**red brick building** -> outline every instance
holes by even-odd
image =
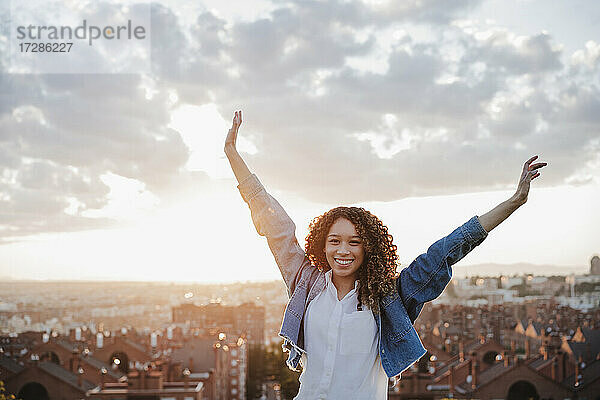
[[[583,361],[573,362],[568,354],[553,347],[541,348],[542,354],[532,354],[526,340],[525,355],[517,355],[492,340],[487,342],[481,340],[465,344],[459,343],[459,354],[443,362],[438,361],[435,354],[428,353],[414,366],[403,374],[390,393],[389,399],[441,399],[449,397],[471,399],[549,399],[586,398],[596,400],[600,390],[600,360],[595,360],[587,365]]]
[[[10,376],[5,382],[5,387],[8,392],[16,395],[18,399],[29,400],[68,400],[86,398],[86,392],[97,385],[83,378],[81,373],[75,374],[52,362],[45,361],[41,362],[34,360],[28,364],[19,372]]]
[[[133,400],[137,400],[158,399],[167,398],[175,400],[205,400],[210,398],[205,396],[204,382],[189,379],[189,374],[185,374],[185,379],[181,382],[171,382],[165,381],[163,372],[149,368],[139,368],[141,369],[132,371],[127,374],[127,381],[122,383],[108,383],[97,387],[87,391],[86,395],[91,399],[104,400],[120,400],[124,399]]]

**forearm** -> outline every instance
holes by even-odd
[[[225,146],[225,152],[238,183],[240,183],[252,174],[244,161],[237,151],[235,147],[231,146]]]
[[[523,204],[519,203],[513,196],[511,198],[501,203],[491,210],[483,215],[478,217],[481,224],[484,229],[489,232],[497,226],[507,218],[518,208]]]

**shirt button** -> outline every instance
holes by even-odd
[[[383,350],[382,348],[381,353],[384,354],[385,352],[384,348]]]

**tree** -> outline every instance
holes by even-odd
[[[258,398],[262,393],[262,384],[266,382],[278,382],[281,387],[282,399],[291,399],[297,394],[299,387],[298,373],[290,370],[286,364],[287,354],[283,352],[280,344],[272,344],[268,346],[255,345],[250,347],[249,352],[249,366],[247,384],[247,399],[253,399]]]
[[[0,381],[0,400],[11,400],[16,399],[15,395],[7,393],[5,388],[4,386],[4,382],[2,381]]]
[[[261,388],[265,375],[265,353],[264,346],[254,344],[249,346],[248,361],[249,364],[248,369],[248,377],[246,383],[246,387],[247,399],[255,399],[261,395]]]
[[[297,395],[299,388],[299,373],[293,371],[288,368],[286,364],[287,354],[283,352],[280,345],[276,347],[276,354],[278,354],[278,360],[279,372],[278,381],[280,382],[281,386],[282,397],[285,399],[291,399]]]

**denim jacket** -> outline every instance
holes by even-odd
[[[425,302],[433,300],[441,294],[452,277],[451,266],[460,260],[487,237],[487,233],[481,225],[476,215],[447,236],[437,241],[429,247],[426,253],[420,255],[407,267],[400,272],[399,278],[395,279],[395,291],[380,300],[380,311],[372,313],[378,327],[379,341],[379,352],[384,370],[389,378],[398,375],[427,353],[413,325]],[[255,228],[261,236],[265,236],[287,287],[289,299],[279,334],[284,340],[283,349],[290,352],[286,363],[290,369],[297,371],[304,348],[304,338],[303,317],[308,305],[325,287],[324,273],[311,265],[303,249],[299,246],[295,234],[295,225],[280,204],[268,193],[253,173],[237,186],[243,198],[249,206]]]

